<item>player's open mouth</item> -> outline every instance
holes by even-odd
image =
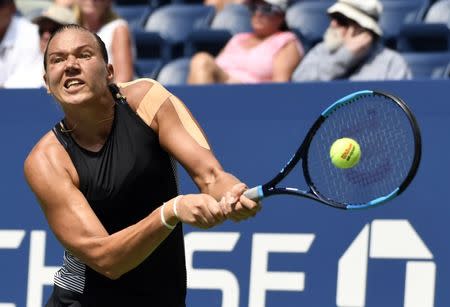
[[[69,79],[64,82],[64,87],[67,89],[72,88],[76,88],[84,84],[84,82],[82,80],[78,79]]]

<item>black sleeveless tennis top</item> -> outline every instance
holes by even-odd
[[[136,223],[147,216],[164,202],[177,195],[177,180],[173,160],[160,146],[157,134],[132,110],[123,97],[116,100],[112,130],[106,142],[100,151],[92,152],[80,147],[68,133],[63,131],[61,123],[56,124],[53,131],[70,156],[78,174],[80,182],[80,189],[90,204],[95,213],[108,232],[112,234]],[[183,235],[181,222],[172,232],[145,261],[116,280],[112,280],[92,270],[69,252],[65,251],[63,267],[55,274],[55,285],[79,293],[81,306],[153,306],[176,307],[185,306],[186,284],[186,274]]]

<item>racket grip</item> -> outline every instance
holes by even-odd
[[[256,201],[262,199],[264,196],[262,188],[262,186],[260,185],[249,189],[246,191],[245,191],[243,195],[248,198]]]

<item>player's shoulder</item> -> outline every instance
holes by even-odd
[[[130,82],[124,83],[119,83],[118,86],[121,92],[126,98],[129,105],[135,110],[139,107],[139,106],[146,98],[151,97],[151,100],[165,100],[172,95],[162,84],[155,80],[148,78],[141,78]]]
[[[26,175],[33,172],[41,172],[48,168],[61,169],[66,169],[65,165],[70,159],[66,150],[57,139],[55,135],[52,131],[49,131],[40,139],[32,149],[26,158],[24,164],[24,170]]]

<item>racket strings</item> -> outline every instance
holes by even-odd
[[[363,95],[340,106],[328,114],[327,118],[315,133],[308,150],[307,166],[311,183],[315,190],[325,198],[346,204],[365,204],[381,196],[388,195],[400,185],[407,176],[413,162],[414,152],[414,139],[410,121],[398,104],[386,97],[379,95]],[[351,169],[338,169],[331,163],[329,151],[332,144],[337,138],[347,137],[355,139],[360,145],[362,154],[359,163]]]

